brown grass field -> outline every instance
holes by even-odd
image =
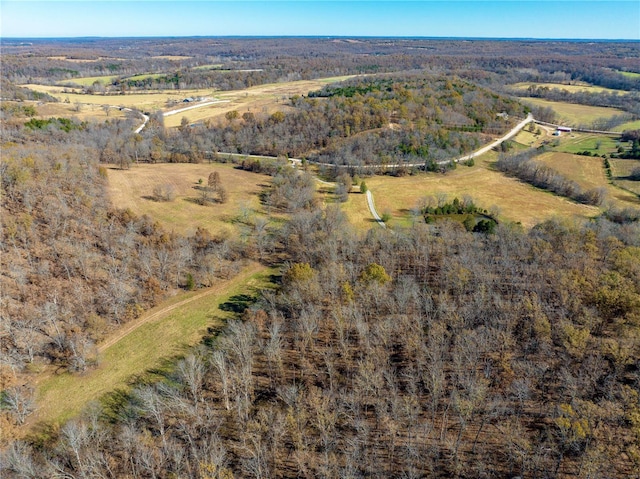
[[[152,57],[152,58],[161,59],[172,60],[176,61],[189,59],[194,57],[191,56],[181,55],[180,55],[157,55]]]
[[[97,62],[102,60],[121,61],[127,59],[122,58],[112,57],[108,57],[86,58],[77,58],[69,57],[63,55],[59,56],[50,56],[46,58],[53,60],[61,60],[79,63],[92,63]]]
[[[78,89],[66,88],[58,86],[27,84],[23,86],[35,91],[46,92],[63,102],[67,101],[72,105],[78,104],[87,105],[108,105],[135,108],[145,111],[165,110],[168,102],[180,102],[187,97],[209,97],[222,100],[228,100],[230,103],[221,103],[187,111],[182,113],[167,117],[164,124],[168,127],[174,127],[179,126],[183,117],[187,118],[190,123],[223,117],[226,112],[236,110],[242,113],[249,111],[256,113],[270,113],[279,109],[286,109],[289,97],[293,95],[301,95],[320,88],[327,84],[350,78],[349,76],[312,80],[307,80],[261,85],[243,90],[227,91],[219,91],[215,92],[211,89],[185,90],[173,90],[131,93],[123,95],[104,95],[100,94],[92,95],[80,93]]]
[[[613,182],[617,185],[638,195],[637,199],[640,203],[640,181],[634,181],[627,179],[633,169],[640,167],[640,160],[626,159],[610,159],[611,168],[612,170]]]
[[[236,169],[230,164],[175,164],[166,163],[133,165],[126,171],[114,167],[108,170],[109,192],[113,205],[119,208],[129,208],[138,215],[147,214],[167,228],[188,235],[194,232],[198,226],[206,228],[214,234],[232,234],[235,219],[244,212],[261,214],[263,210],[258,195],[270,182],[269,176],[244,171]],[[202,179],[205,186],[209,175],[212,171],[218,171],[223,185],[228,192],[228,201],[224,204],[213,203],[204,207],[194,201],[199,199],[198,180]],[[175,200],[168,202],[159,202],[151,199],[154,186],[170,184],[175,188],[176,196]]]
[[[434,173],[423,173],[413,176],[398,178],[386,176],[375,176],[365,180],[374,197],[377,211],[381,214],[388,211],[393,216],[389,226],[410,226],[413,220],[411,210],[423,202],[428,197],[435,197],[439,194],[446,194],[449,201],[467,195],[471,196],[479,207],[498,212],[501,219],[520,223],[527,228],[553,217],[593,217],[600,212],[599,208],[578,204],[570,200],[536,188],[513,178],[507,177],[491,168],[490,161],[496,157],[494,152],[476,161],[476,166],[472,167],[460,166],[455,170],[445,175]],[[362,229],[367,229],[375,225],[368,210],[365,195],[353,192],[344,209],[351,223]],[[418,216],[417,221],[423,221]]]
[[[535,106],[550,107],[557,113],[561,124],[574,125],[589,125],[598,118],[610,118],[617,115],[621,115],[626,112],[618,109],[583,105],[561,102],[555,102],[534,98],[522,98],[521,101]]]
[[[556,83],[523,82],[510,85],[514,88],[521,90],[527,90],[530,86],[541,87],[547,87],[550,89],[566,90],[572,93],[579,92],[588,92],[599,93],[603,92],[614,93],[620,93],[620,90],[616,90],[593,85],[583,82],[578,82],[570,84]]]
[[[90,86],[97,82],[101,83],[104,85],[111,83],[115,79],[119,77],[115,75],[107,75],[105,76],[81,77],[57,82],[58,85],[64,85],[70,83],[83,86]]]
[[[108,115],[101,105],[82,105],[80,111],[76,111],[76,105],[65,103],[46,103],[36,107],[38,113],[37,118],[44,118],[59,117],[76,118],[82,121],[98,120],[104,121],[109,119],[122,118],[126,118],[126,112],[122,111],[115,107],[109,108]]]
[[[147,111],[152,111],[165,108],[167,102],[172,100],[180,102],[186,97],[203,96],[211,96],[213,93],[211,89],[195,90],[186,90],[174,91],[174,90],[134,93],[128,93],[124,95],[107,95],[97,94],[93,95],[80,93],[76,90],[59,86],[52,86],[28,84],[30,85],[22,85],[35,91],[46,92],[61,101],[68,101],[72,104],[78,103],[100,105],[106,104],[115,106],[132,107]]]
[[[165,118],[165,127],[175,127],[179,126],[183,117],[187,118],[190,123],[211,119],[214,120],[223,118],[226,112],[236,110],[241,114],[252,111],[254,114],[271,113],[277,110],[284,110],[288,108],[288,98],[294,95],[302,95],[314,90],[318,90],[327,84],[344,80],[351,77],[349,76],[311,80],[307,80],[261,85],[242,90],[223,92],[216,92],[216,99],[226,100],[230,103],[222,103],[191,110]]]

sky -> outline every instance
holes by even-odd
[[[500,38],[615,39],[640,40],[640,0],[601,1],[583,0],[466,0],[414,1],[394,0],[325,1],[307,0],[288,1],[272,0],[253,1],[121,0],[100,1],[86,0],[65,1],[51,0],[0,0],[0,38],[100,36],[104,37],[187,36],[380,36]]]

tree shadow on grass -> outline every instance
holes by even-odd
[[[135,399],[128,388],[119,388],[109,392],[101,397],[100,402],[102,406],[102,418],[113,424],[128,419],[134,419],[137,415],[136,410]]]
[[[229,312],[233,312],[239,314],[243,313],[250,305],[256,301],[256,297],[251,296],[246,294],[240,294],[232,296],[229,300],[219,305],[219,309]]]

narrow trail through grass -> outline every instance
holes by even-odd
[[[267,287],[269,270],[258,263],[250,263],[237,275],[210,288],[172,298],[120,329],[98,346],[100,361],[98,367],[81,375],[68,373],[56,374],[45,372],[36,380],[38,408],[23,429],[25,434],[50,425],[58,425],[80,413],[92,401],[96,401],[109,392],[128,387],[134,380],[154,370],[161,369],[166,361],[184,354],[188,348],[201,341],[208,328],[222,326],[224,320],[232,317],[234,313],[220,309],[221,305],[237,294],[250,294],[258,288]]]

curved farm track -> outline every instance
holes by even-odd
[[[127,388],[131,380],[159,365],[166,359],[180,353],[186,347],[199,341],[204,330],[211,322],[211,312],[219,310],[215,303],[220,303],[236,292],[250,288],[256,276],[268,268],[252,261],[234,277],[183,299],[173,298],[174,303],[161,305],[120,328],[101,343],[97,348],[100,358],[98,366],[81,374],[58,373],[49,367],[36,376],[33,382],[36,386],[38,406],[35,412],[19,430],[16,436],[23,436],[49,424],[60,424],[80,413],[87,404],[121,388]],[[230,317],[224,311],[220,311],[220,317]],[[203,303],[201,308],[198,302]]]
[[[98,351],[101,353],[137,329],[146,324],[153,321],[162,319],[167,315],[177,309],[190,303],[215,294],[220,295],[224,294],[229,287],[230,282],[238,277],[225,281],[215,286],[208,288],[202,292],[174,304],[163,307],[151,313],[144,314],[135,320],[131,321],[123,328],[121,328],[114,334],[98,346]],[[253,263],[248,269],[244,269],[240,274],[243,278],[248,278],[265,269],[265,267],[257,263]]]

